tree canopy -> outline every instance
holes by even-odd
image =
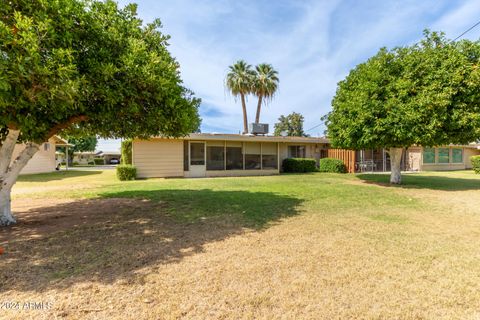
[[[287,136],[308,136],[304,131],[303,127],[304,117],[299,113],[293,112],[287,116],[281,115],[278,120],[279,122],[274,125],[274,136],[280,136],[284,131]]]
[[[169,36],[160,33],[161,24],[159,20],[144,26],[136,13],[136,4],[121,8],[113,1],[60,0],[56,1],[36,0],[9,0],[0,5],[0,128],[4,134],[10,129],[20,130],[20,140],[41,142],[75,124],[87,134],[94,134],[107,138],[126,137],[146,137],[154,135],[179,136],[195,131],[199,125],[198,109],[199,101],[182,84],[179,73],[179,66],[167,50]]]
[[[367,61],[356,66],[343,81],[339,82],[336,94],[332,102],[332,110],[325,118],[327,126],[327,134],[335,147],[358,149],[367,148],[402,148],[414,145],[431,146],[443,145],[453,143],[464,144],[480,138],[480,74],[478,69],[480,60],[480,43],[465,40],[458,42],[449,41],[442,34],[425,31],[425,39],[411,46],[399,47],[388,51],[385,47]]]

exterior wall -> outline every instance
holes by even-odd
[[[150,140],[134,140],[132,144],[132,162],[137,168],[137,175],[139,178],[160,177],[180,177],[184,176],[183,165],[183,140],[155,139]]]
[[[42,144],[37,152],[22,170],[20,174],[25,174],[44,173],[51,172],[55,171],[56,166],[55,153],[55,139],[50,139],[48,143]],[[24,148],[24,145],[18,144],[15,148],[13,153],[12,160],[16,158]]]
[[[422,156],[422,148],[420,147],[412,147],[408,149],[407,154],[407,166],[408,170],[413,171],[419,171],[421,170]]]
[[[309,143],[279,143],[279,150],[280,168],[281,170],[282,163],[284,159],[289,158],[288,151],[288,147],[291,146],[304,146],[305,148],[305,157],[308,158],[312,158],[316,160],[318,166],[318,164],[320,157],[320,151],[323,147],[323,145],[321,144]]]
[[[480,150],[475,149],[471,148],[462,147],[463,151],[463,163],[446,163],[424,164],[423,161],[423,148],[420,148],[420,152],[421,154],[419,163],[422,171],[438,171],[459,170],[472,169],[470,158],[471,156],[480,154]],[[442,148],[449,148],[451,153],[451,148],[460,148],[453,146],[439,147]],[[438,150],[436,150],[435,157],[437,162],[438,154]],[[434,148],[437,149],[439,148]]]
[[[94,154],[75,154],[73,158],[73,163],[77,163],[80,165],[87,165],[90,163],[94,162]]]

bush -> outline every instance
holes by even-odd
[[[480,156],[473,156],[470,158],[472,165],[473,169],[475,173],[480,174]]]
[[[131,180],[135,180],[137,171],[135,166],[131,165],[118,165],[116,168],[116,174],[118,179],[122,181]]]
[[[91,166],[95,165],[95,162],[94,161],[90,161],[89,163],[88,161],[88,165],[93,165]]]
[[[78,166],[79,164],[79,162],[74,161],[72,165],[74,166]]]
[[[132,164],[132,140],[123,140],[121,144],[121,163],[124,164]]]
[[[283,160],[283,171],[286,172],[311,172],[316,171],[316,161],[315,159],[307,158],[288,158]]]
[[[104,159],[102,158],[95,158],[94,161],[95,165],[104,165],[105,163]]]
[[[345,173],[347,172],[346,167],[342,160],[331,158],[322,158],[324,159],[320,159],[319,171],[322,172],[341,173]]]

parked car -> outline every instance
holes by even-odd
[[[110,159],[110,164],[118,164],[121,162],[117,159],[115,158],[111,158],[113,159]]]

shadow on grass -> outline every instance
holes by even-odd
[[[415,174],[402,174],[402,184],[396,187],[411,188],[451,191],[480,190],[480,179],[476,179],[474,178],[470,179],[442,176],[431,175],[421,174],[423,175]],[[396,186],[389,183],[390,175],[384,174],[360,174],[356,177],[368,183],[381,185],[384,186]]]
[[[281,218],[298,214],[299,199],[267,192],[221,191],[204,190],[177,190],[129,191],[106,194],[104,198],[78,201],[33,209],[18,213],[19,223],[13,227],[7,228],[0,233],[0,244],[6,248],[6,254],[0,256],[0,293],[7,290],[40,292],[52,288],[66,288],[74,284],[90,281],[109,283],[119,280],[134,281],[140,277],[136,272],[141,268],[180,261],[185,257],[202,252],[206,243],[218,241],[246,232],[246,228],[262,230]]]
[[[20,175],[18,179],[19,182],[45,182],[52,181],[61,180],[69,178],[80,177],[92,175],[97,175],[103,172],[99,170],[71,170],[69,171],[58,171],[47,173],[34,174],[30,174]]]

